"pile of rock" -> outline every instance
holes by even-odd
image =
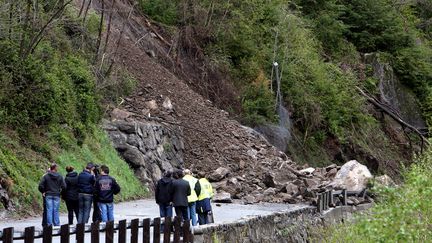
[[[248,173],[241,175],[237,175],[228,169],[221,167],[210,174],[208,176],[217,192],[214,201],[219,202],[228,202],[232,199],[242,199],[244,203],[248,204],[262,202],[275,202],[279,203],[283,202],[290,203],[309,202],[316,203],[318,193],[330,190],[336,190],[345,189],[349,191],[361,191],[367,187],[367,183],[373,177],[367,167],[354,160],[347,162],[344,166],[331,165],[324,168],[293,168],[297,167],[288,161],[286,161],[277,169],[269,170],[261,175],[256,173]],[[348,204],[358,204],[371,200],[367,197],[358,195],[353,195],[348,199]]]

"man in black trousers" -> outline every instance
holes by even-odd
[[[191,193],[191,189],[189,184],[186,180],[182,179],[184,175],[182,170],[178,170],[173,174],[174,179],[172,183],[173,196],[172,200],[175,211],[177,216],[182,218],[184,221],[189,220],[188,213],[188,202],[187,195],[188,197]]]

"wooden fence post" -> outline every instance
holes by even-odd
[[[193,239],[190,230],[190,222],[191,221],[187,220],[183,222],[183,242],[187,243],[192,242],[193,242]]]
[[[99,243],[99,225],[100,225],[98,221],[97,221],[91,224],[91,243]]]
[[[84,240],[85,228],[85,224],[81,223],[82,224],[77,224],[76,227],[76,242],[79,243],[86,243],[84,242],[85,238]]]
[[[43,232],[43,243],[52,243],[52,225],[46,227],[44,227]]]
[[[154,218],[153,223],[153,243],[160,243],[160,228],[161,224],[160,226],[161,219],[159,218]]]
[[[127,230],[126,220],[122,220],[120,221],[119,222],[119,235],[118,242],[121,243],[126,243],[126,232],[127,234],[126,230]]]
[[[34,243],[35,227],[27,227],[26,229],[25,227],[24,236],[24,243]]]
[[[2,238],[3,243],[13,243],[14,228],[12,227],[7,228],[3,229],[3,233]]]
[[[143,220],[143,243],[150,243],[150,218],[147,218]]]
[[[62,225],[60,229],[60,239],[61,237],[60,242],[63,243],[69,243],[70,241],[70,235],[69,230],[70,228],[68,224],[64,224],[66,225]]]
[[[170,243],[171,233],[172,218],[170,217],[165,217],[164,222],[164,236],[163,243]]]
[[[131,222],[131,241],[129,242],[134,243],[138,243],[138,239],[139,223],[139,219],[133,219]]]
[[[176,216],[174,220],[174,243],[178,243],[180,242],[181,232],[181,218]]]
[[[106,223],[105,234],[105,243],[113,243],[114,235],[114,221],[110,221]]]

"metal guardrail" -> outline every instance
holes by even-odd
[[[319,213],[321,213],[326,210],[327,210],[331,207],[336,207],[337,205],[336,199],[338,198],[339,200],[339,205],[346,206],[348,205],[347,200],[349,196],[355,196],[363,198],[366,196],[367,190],[368,189],[366,189],[359,191],[350,191],[343,189],[345,190],[331,190],[318,194],[317,207]]]

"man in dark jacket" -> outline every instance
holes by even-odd
[[[45,197],[47,214],[47,225],[50,226],[50,225],[59,226],[60,224],[59,213],[60,201],[60,197],[61,191],[65,189],[66,186],[63,178],[57,171],[57,164],[53,163],[50,167],[50,172],[45,175],[41,180],[39,184],[39,190],[43,195]]]
[[[191,195],[191,189],[189,184],[186,180],[182,179],[183,177],[183,173],[181,170],[177,170],[174,175],[174,179],[172,183],[173,193],[173,205],[175,208],[176,215],[183,218],[184,221],[189,220],[188,213],[188,196]]]
[[[171,177],[172,173],[168,170],[164,175],[164,177],[160,179],[157,183],[155,192],[155,196],[156,202],[159,206],[160,210],[160,216],[163,217],[172,217],[173,213],[172,212],[172,192],[173,194],[172,185],[172,181],[173,181]]]
[[[92,163],[88,163],[85,169],[79,174],[78,179],[78,193],[79,191],[78,197],[79,207],[78,222],[79,224],[84,223],[88,223],[89,218],[93,199],[94,188],[95,182],[95,178],[93,172],[94,166]]]
[[[113,204],[114,195],[119,193],[121,189],[117,183],[115,179],[109,176],[109,170],[108,166],[103,165],[100,167],[101,173],[96,182],[96,187],[95,187],[97,199],[100,211],[102,222],[114,221]]]
[[[67,166],[66,168],[67,174],[65,178],[66,188],[67,189],[63,191],[62,196],[66,203],[68,214],[68,224],[72,225],[73,223],[74,213],[78,220],[79,207],[78,200],[78,173],[73,170],[75,169],[71,166]]]

